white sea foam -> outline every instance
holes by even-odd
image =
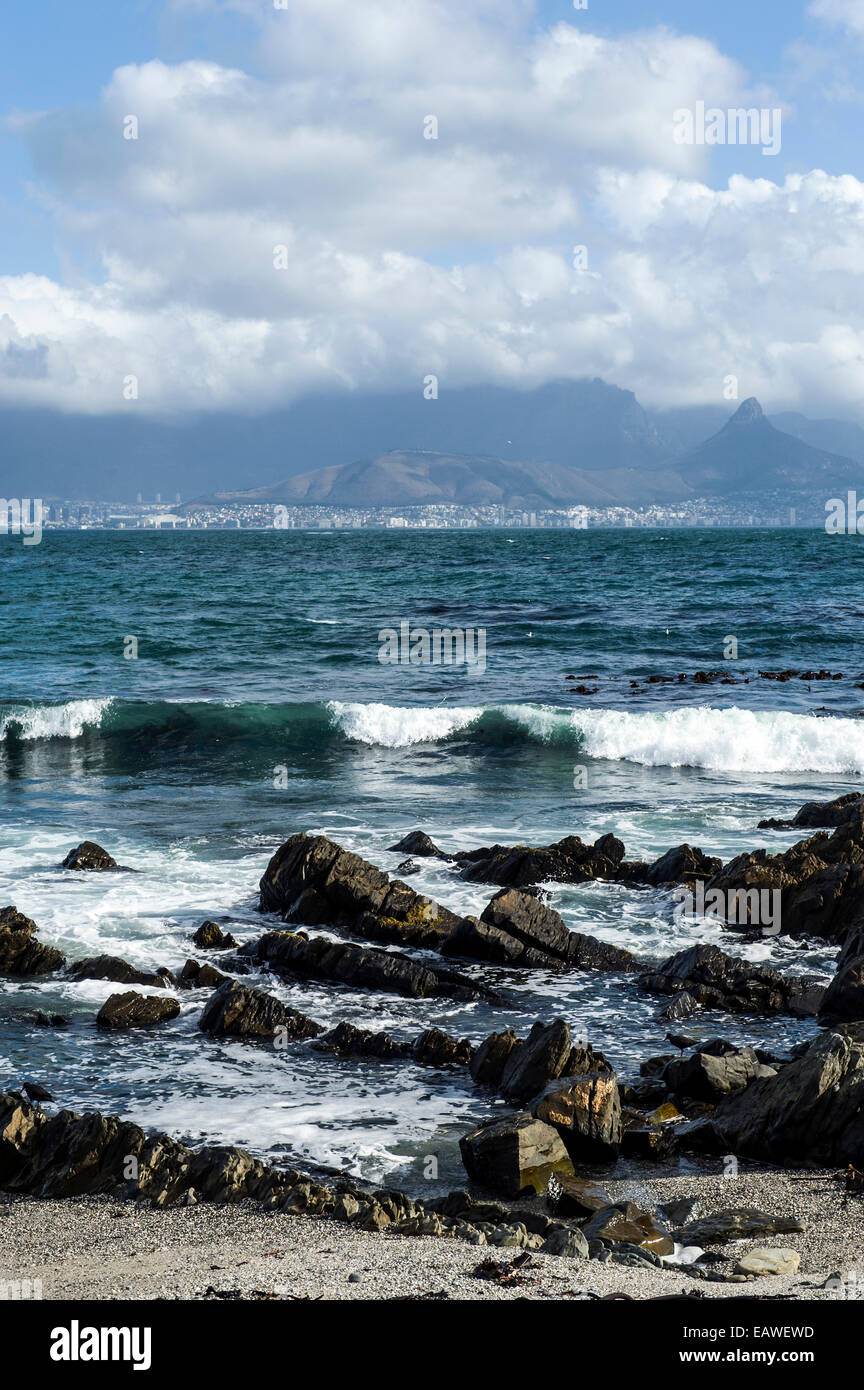
[[[632,712],[598,709],[567,710],[552,706],[510,705],[484,707],[402,707],[376,703],[331,702],[328,707],[335,722],[347,737],[371,745],[394,748],[445,740],[489,715],[512,722],[527,738],[545,743],[573,741],[591,758],[636,762],[647,766],[696,767],[719,771],[785,772],[814,771],[825,774],[859,774],[864,772],[864,722],[845,718],[825,718],[780,711],[752,711],[739,708],[715,709],[704,705],[661,712]]]
[[[114,702],[110,699],[79,699],[56,705],[11,706],[5,709],[0,717],[0,741],[6,737],[11,725],[20,739],[31,740],[57,738],[72,739],[80,737],[86,727],[98,727],[105,713]]]

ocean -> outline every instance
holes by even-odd
[[[15,903],[70,960],[110,952],[144,968],[183,966],[192,930],[211,917],[246,942],[276,923],[256,912],[257,884],[272,852],[293,832],[323,833],[392,872],[403,857],[387,847],[419,827],[447,851],[495,843],[547,844],[567,834],[620,836],[630,858],[651,859],[684,840],[726,859],[744,849],[786,847],[798,835],[755,829],[760,818],[791,815],[803,802],[861,790],[864,753],[864,654],[860,648],[864,548],[859,539],[813,531],[733,531],[46,532],[40,546],[0,537],[3,631],[0,713],[0,905]],[[285,1050],[203,1036],[196,1028],[205,995],[181,994],[181,1017],[156,1029],[110,1035],[94,1028],[95,1012],[118,985],[0,980],[0,1084],[40,1080],[64,1106],[111,1111],[189,1142],[238,1142],[271,1159],[336,1169],[418,1193],[464,1184],[457,1138],[501,1105],[457,1073],[325,1057],[301,1043]],[[644,1057],[666,1050],[657,998],[640,994],[634,980],[592,972],[564,976],[466,965],[503,991],[514,1007],[407,1000],[267,977],[252,980],[327,1026],[343,1019],[408,1040],[430,1024],[477,1041],[496,1028],[565,1016],[630,1079]],[[552,904],[572,927],[657,959],[701,939],[794,973],[832,974],[832,950],[776,938],[741,946],[715,923],[675,920],[673,894],[594,882],[578,888],[549,884]],[[485,632],[485,666],[381,664],[381,631],[406,622],[419,629],[468,628]],[[693,1023],[700,1033],[782,1048],[812,1034],[812,1022],[704,1016]],[[496,889],[463,882],[446,862],[425,860],[409,882],[457,911],[477,913]],[[58,868],[67,850],[89,837],[137,874],[74,874]],[[843,679],[772,680],[758,674],[786,670],[840,673]],[[67,1015],[68,1031],[36,1027],[34,1009]]]

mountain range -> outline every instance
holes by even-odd
[[[633,393],[598,379],[554,382],[527,391],[488,385],[441,391],[437,400],[425,400],[421,390],[371,394],[352,392],[311,396],[283,408],[258,414],[229,412],[165,419],[139,414],[136,402],[108,417],[24,409],[0,410],[2,491],[9,495],[133,501],[137,493],[172,501],[179,490],[184,499],[271,492],[291,501],[300,491],[323,500],[358,496],[358,487],[397,505],[422,496],[520,498],[535,506],[551,500],[672,500],[700,493],[707,481],[722,491],[789,486],[813,465],[817,488],[836,475],[840,487],[851,463],[864,464],[864,429],[853,422],[788,413],[774,417],[748,434],[743,455],[739,432],[727,468],[716,461],[729,442],[717,444],[733,407],[710,405],[657,412],[644,409]],[[795,449],[789,438],[813,449],[818,458]],[[770,425],[787,437],[779,442],[766,431]],[[825,463],[826,455],[842,458],[844,464]]]
[[[709,438],[680,452],[673,460],[659,467],[656,459],[664,452],[663,434],[634,401],[619,415],[619,428],[610,447],[611,467],[573,467],[559,461],[510,460],[484,454],[398,449],[358,461],[312,470],[256,489],[218,494],[222,500],[359,507],[366,506],[393,507],[438,503],[540,508],[561,504],[599,506],[681,502],[693,497],[731,497],[758,492],[829,492],[864,485],[864,462],[828,451],[770,423],[756,398],[750,398]],[[819,439],[819,431],[804,417],[791,417]],[[597,414],[587,422],[587,430],[597,432]],[[547,436],[560,439],[560,428]],[[629,457],[634,462],[628,467],[621,464]]]

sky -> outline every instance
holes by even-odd
[[[128,408],[166,420],[203,412],[268,412],[312,392],[416,390],[433,374],[443,389],[488,382],[525,389],[558,378],[604,377],[654,408],[719,403],[731,376],[770,410],[795,409],[864,421],[864,0],[660,0],[649,9],[637,0],[400,0],[41,0],[40,6],[8,6],[0,18],[0,404],[104,416]],[[752,143],[698,143],[701,110],[755,109],[764,123]]]

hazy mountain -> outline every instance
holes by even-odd
[[[675,460],[674,469],[695,492],[702,495],[725,496],[733,493],[776,490],[817,490],[859,484],[864,480],[864,467],[848,458],[815,448],[796,437],[776,429],[765,416],[759,403],[754,397],[744,402],[721,430],[703,443]]]
[[[510,462],[498,458],[399,450],[335,468],[315,470],[251,491],[218,494],[220,500],[347,506],[405,506],[440,502],[481,505],[485,504],[541,508],[563,503],[607,506],[625,499],[634,503],[677,499],[690,493],[678,475],[664,470],[626,469],[575,469],[552,463]]]
[[[830,419],[810,419],[801,414],[790,412],[770,417],[772,423],[776,428],[796,437],[814,447],[847,457],[857,462],[864,463],[864,429],[852,422]]]
[[[694,496],[725,496],[762,491],[833,489],[864,482],[864,467],[856,462],[813,447],[773,427],[754,397],[744,402],[719,431],[665,468],[575,468],[554,462],[510,461],[487,455],[398,449],[337,467],[314,470],[253,490],[218,494],[226,501],[261,501],[332,506],[405,506],[441,502],[539,508],[557,504],[624,505],[679,501]]]

